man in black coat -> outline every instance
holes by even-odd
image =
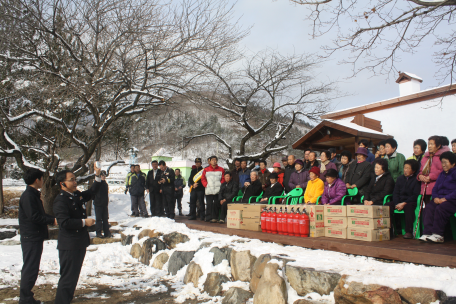
[[[296,160],[294,155],[289,155],[288,158],[288,164],[285,168],[284,179],[283,181],[286,193],[290,192],[292,190],[289,186],[289,181],[292,173],[295,172],[295,160]]]
[[[351,189],[358,188],[358,195],[352,199],[352,203],[360,203],[360,199],[365,193],[369,185],[371,175],[373,171],[371,163],[366,161],[368,154],[368,149],[359,147],[355,155],[356,159],[349,167],[344,181],[346,184],[347,189]]]
[[[59,232],[57,249],[59,250],[60,276],[55,300],[55,304],[65,304],[70,303],[73,298],[86,252],[86,248],[90,245],[90,238],[87,228],[95,224],[95,220],[91,218],[87,218],[86,211],[86,202],[93,199],[98,191],[101,183],[100,174],[102,170],[94,166],[95,172],[95,181],[89,190],[81,192],[77,190],[77,181],[75,176],[70,170],[64,170],[57,173],[55,178],[57,183],[61,188],[61,192],[57,196],[54,201],[53,210],[60,228]]]
[[[164,210],[160,184],[158,183],[161,175],[161,171],[158,167],[158,161],[154,160],[151,164],[153,169],[148,172],[146,180],[146,190],[148,194],[149,192],[150,206],[151,216],[157,217],[158,216],[164,216]]]
[[[49,237],[47,225],[58,225],[55,218],[45,213],[38,189],[42,188],[43,180],[43,172],[37,169],[32,168],[27,170],[24,174],[23,179],[28,186],[21,196],[19,203],[19,223],[21,234],[21,246],[23,258],[23,265],[21,273],[20,292],[20,296],[19,303],[24,304],[41,302],[34,299],[32,290],[38,276],[41,257],[43,249],[43,241]]]
[[[272,197],[277,196],[281,196],[283,192],[284,187],[278,182],[278,174],[274,172],[270,174],[269,178],[270,182],[270,186],[269,186],[265,189],[261,199],[260,202],[263,203],[267,203],[269,198]]]
[[[230,172],[225,172],[225,183],[222,184],[218,195],[220,205],[218,205],[221,209],[221,211],[219,223],[224,224],[227,213],[227,205],[232,203],[234,197],[237,196],[239,190],[238,185],[238,181],[233,180]],[[219,207],[216,210],[217,214],[219,211]]]
[[[241,202],[246,204],[249,203],[249,199],[253,196],[259,196],[262,192],[262,185],[258,178],[258,174],[256,171],[252,171],[250,176],[251,180],[251,182],[245,182],[244,186],[242,189],[243,195],[242,200]]]
[[[161,174],[160,179],[158,183],[161,185],[163,204],[165,208],[166,216],[171,219],[174,219],[175,215],[175,203],[174,192],[175,192],[174,188],[175,174],[174,170],[166,166],[166,164],[162,159],[159,163],[160,171],[161,169]]]
[[[182,175],[181,177],[181,173],[180,169],[175,169],[175,179],[174,183],[175,193],[175,199],[177,203],[179,212],[179,216],[183,216],[182,211],[182,206],[183,190],[185,187],[185,180]]]
[[[200,207],[199,213],[201,220],[205,221],[205,202],[204,204],[205,189],[201,182],[202,181],[194,182],[194,178],[196,174],[203,170],[201,158],[195,158],[195,164],[196,168],[191,170],[191,173],[188,182],[188,186],[191,187],[190,200],[190,216],[189,220],[196,220],[196,216],[197,214],[196,209],[197,205],[197,201],[199,201]]]
[[[108,238],[112,236],[109,230],[109,224],[108,220],[109,216],[108,212],[109,196],[109,189],[108,185],[106,181],[106,172],[102,170],[101,175],[101,181],[98,192],[95,195],[94,203],[96,219],[96,237],[104,237]],[[104,235],[101,234],[103,230]]]
[[[132,207],[133,212],[132,216],[137,216],[148,217],[147,209],[145,204],[145,200],[144,193],[146,189],[146,174],[140,170],[140,165],[135,165],[135,170],[134,174],[130,178],[130,188],[129,188]]]
[[[235,167],[231,172],[231,180],[239,184],[239,173],[242,169],[241,168],[241,159],[239,158],[235,158],[234,163]]]

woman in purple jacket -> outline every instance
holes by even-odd
[[[292,189],[298,188],[302,188],[304,192],[307,186],[307,184],[310,178],[309,176],[309,172],[304,170],[304,164],[302,160],[299,159],[295,161],[295,171],[291,174],[289,182],[289,187]]]
[[[432,201],[426,204],[426,211],[424,219],[424,227],[423,236],[419,239],[422,241],[431,241],[437,243],[442,243],[444,240],[444,233],[445,227],[448,223],[449,219],[456,213],[456,155],[449,151],[440,154],[440,159],[443,170],[438,177],[432,191]]]
[[[320,166],[320,179],[325,182],[326,178],[325,176],[327,171],[330,169],[333,169],[337,171],[337,168],[335,164],[331,162],[330,161],[331,153],[328,151],[322,151],[320,155],[320,161],[321,159]]]
[[[343,197],[347,191],[345,183],[339,178],[337,170],[333,169],[328,169],[326,173],[326,180],[324,190],[322,197],[322,204],[340,205]]]

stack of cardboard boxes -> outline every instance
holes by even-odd
[[[230,228],[247,230],[256,231],[261,231],[261,213],[265,206],[268,206],[265,204],[228,204],[227,221],[227,227]]]
[[[368,241],[382,241],[390,239],[389,229],[391,226],[389,215],[389,206],[375,206],[355,205],[341,206],[325,205],[324,216],[325,236],[330,237]]]
[[[325,236],[324,219],[324,206],[322,205],[307,205],[306,208],[306,212],[309,217],[310,225],[310,230],[309,237],[321,237]]]

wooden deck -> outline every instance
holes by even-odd
[[[188,228],[198,230],[230,235],[236,235],[241,237],[257,239],[267,242],[279,243],[285,245],[291,245],[314,249],[318,249],[329,250],[349,254],[366,256],[383,259],[429,265],[456,268],[456,241],[450,241],[442,244],[424,243],[417,240],[406,240],[401,237],[397,237],[391,241],[377,242],[369,242],[322,237],[318,238],[305,238],[288,236],[258,232],[235,229],[228,229],[225,224],[212,224],[198,220],[189,222],[188,217],[182,216],[176,216],[176,222],[184,223]]]

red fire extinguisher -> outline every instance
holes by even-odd
[[[290,212],[287,217],[287,225],[288,235],[293,236],[294,236],[293,224],[294,212],[294,208],[292,207]]]
[[[272,206],[268,211],[266,219],[266,231],[267,233],[271,233],[271,224],[272,210]]]
[[[298,207],[296,211],[296,212],[293,217],[293,232],[295,236],[300,236],[299,221],[301,215]]]
[[[261,218],[261,226],[262,232],[266,232],[266,221],[267,211],[267,207],[264,207],[263,211],[262,209]]]
[[[279,212],[277,215],[277,230],[278,234],[283,234],[282,229],[282,215],[283,215],[282,211],[282,207],[280,207]]]
[[[275,206],[274,209],[274,210],[272,214],[271,215],[271,233],[273,234],[277,234],[277,210]]]
[[[288,212],[287,207],[285,207],[284,212],[282,216],[282,234],[284,235],[288,235],[287,222]]]
[[[310,221],[309,217],[304,209],[299,219],[299,233],[301,237],[308,237],[310,232]]]

